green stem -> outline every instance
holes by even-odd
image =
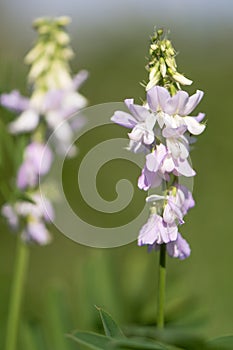
[[[158,307],[157,322],[157,326],[160,330],[164,328],[164,316],[165,300],[165,296],[166,276],[166,244],[162,244],[160,248],[160,252],[159,271],[159,281],[158,292],[159,290],[158,297]]]
[[[18,329],[19,325],[20,313],[20,309],[22,301],[25,281],[26,277],[29,257],[29,250],[26,244],[22,242],[20,236],[18,239],[18,243],[16,255],[15,266],[12,285],[11,287],[11,291],[9,307],[9,312],[7,321],[6,340],[6,345],[5,350],[14,350],[16,349]]]

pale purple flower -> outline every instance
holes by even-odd
[[[131,114],[121,111],[116,111],[112,117],[111,120],[116,123],[127,128],[132,129],[132,130],[128,135],[131,141],[133,141],[129,147],[134,151],[139,151],[142,145],[146,146],[151,145],[154,141],[155,137],[154,132],[154,128],[156,121],[155,115],[151,113],[146,107],[134,104],[134,99],[126,99],[125,103],[131,113]]]
[[[167,202],[165,206],[164,205],[163,217],[164,221],[168,223],[171,223],[178,219],[179,224],[183,224],[184,222],[183,217],[187,214],[188,210],[194,206],[195,204],[191,192],[184,186],[180,185],[176,185],[172,187],[172,188],[169,192],[166,198]]]
[[[17,214],[13,206],[7,203],[8,204],[3,205],[1,211],[2,217],[3,215],[6,219],[10,227],[14,230],[16,230],[18,228],[19,224],[19,219]]]
[[[174,258],[178,258],[182,260],[183,260],[189,257],[191,253],[191,250],[189,245],[187,241],[182,237],[180,233],[178,233],[177,240],[172,242],[169,242],[166,247],[169,255],[170,256]]]
[[[32,198],[33,203],[28,201],[19,201],[15,203],[14,207],[17,214],[21,217],[32,217],[36,220],[40,220],[42,219],[46,221],[47,222],[53,221],[54,217],[54,211],[52,206],[49,200],[41,197],[40,193],[35,192],[35,193],[31,195],[31,200]]]
[[[53,157],[52,153],[48,146],[38,142],[33,142],[27,146],[24,152],[24,160],[18,171],[17,178],[17,184],[18,188],[23,189],[30,187],[32,188],[38,185],[39,176],[47,174],[51,166]]]
[[[183,216],[184,216],[182,210],[183,203],[183,199],[182,196],[174,195],[176,196],[170,195],[167,198],[167,202],[165,206],[164,205],[163,215],[163,219],[166,223],[170,224],[176,222],[176,219],[180,225],[184,223]]]
[[[187,190],[189,189],[183,185],[177,184],[176,185],[177,191],[177,195],[180,195],[182,193],[184,197],[182,208],[183,215],[185,216],[189,210],[195,206],[195,202],[192,195],[191,191]]]
[[[29,221],[27,225],[25,227],[21,234],[22,239],[26,242],[33,242],[41,245],[45,245],[49,243],[51,240],[50,234],[43,221],[39,220],[34,220],[36,221]]]
[[[163,204],[161,206],[163,209],[163,219],[166,223],[171,224],[176,222],[180,224],[184,223],[183,217],[185,216],[190,208],[194,207],[195,203],[191,193],[186,187],[182,185],[177,184],[172,186],[167,195],[151,195],[146,198],[146,202],[151,203],[149,202],[154,202],[163,200]]]
[[[86,106],[87,102],[86,98],[76,91],[87,77],[87,71],[82,71],[74,77],[71,86],[67,87],[64,89],[53,89],[44,94],[40,93],[33,96],[30,100],[22,97],[17,91],[7,95],[2,95],[1,100],[2,104],[7,108],[21,112],[17,119],[9,124],[9,131],[13,134],[28,132],[35,130],[39,124],[41,115],[43,116],[49,128],[54,134],[54,138],[56,141],[56,151],[63,154],[66,153],[73,141],[74,132],[72,127],[68,122],[65,122],[71,115],[77,112]],[[62,127],[58,127],[62,122]],[[80,127],[83,123],[83,120],[80,124]]]
[[[39,193],[34,193],[31,197],[33,202],[25,201],[19,201],[13,204],[6,204],[2,207],[1,214],[6,218],[9,225],[13,230],[20,229],[23,224],[23,230],[21,231],[22,239],[26,241],[32,241],[41,245],[47,244],[51,241],[50,235],[46,227],[46,223],[48,223],[54,219],[54,211],[52,205],[48,199],[42,199]]]
[[[204,114],[200,114],[196,117],[188,116],[196,107],[202,98],[204,94],[203,92],[198,90],[195,94],[190,97],[187,92],[183,91],[178,91],[174,96],[170,96],[168,90],[163,87],[157,86],[153,86],[147,93],[147,100],[149,108],[156,114],[156,118],[161,129],[165,125],[171,128],[177,128],[181,126],[186,126],[189,132],[194,135],[198,135],[202,133],[205,129],[205,125],[199,122],[204,118]]]
[[[146,245],[161,244],[170,242],[176,240],[178,231],[177,226],[175,223],[169,224],[165,223],[165,222],[161,216],[154,213],[152,213],[149,218],[146,224],[141,228],[138,239],[138,244],[139,246]]]
[[[146,156],[146,163],[142,171],[142,173],[138,180],[138,186],[139,188],[147,191],[150,188],[155,188],[161,185],[162,180],[169,180],[169,173],[172,173],[177,176],[183,175],[189,177],[196,175],[194,171],[191,167],[187,159],[173,158],[172,154],[168,152],[167,148],[163,144],[159,144],[154,151]]]
[[[79,110],[83,108],[88,104],[86,98],[76,91],[87,78],[88,74],[87,71],[82,71],[74,77],[73,82],[71,88],[63,89],[52,89],[47,92],[44,97],[42,107],[42,114],[44,114],[49,125],[51,123],[53,129],[56,122],[56,126],[62,121],[66,119]]]
[[[167,127],[163,129],[162,134],[164,138],[165,136],[167,148],[172,157],[176,159],[186,159],[189,155],[189,145],[187,140],[184,135],[185,131],[186,133],[187,127],[183,125],[177,128],[173,128]]]
[[[166,244],[166,249],[169,256],[173,258],[177,258],[181,260],[183,260],[189,257],[191,253],[191,250],[189,245],[187,241],[183,238],[179,232],[178,231],[177,238],[177,239]],[[156,243],[148,247],[149,251],[155,250],[159,250],[160,249],[160,245]]]

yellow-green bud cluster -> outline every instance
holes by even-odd
[[[158,29],[154,34],[151,39],[150,47],[149,52],[149,61],[146,67],[149,73],[149,81],[145,89],[148,90],[157,84],[166,88],[173,94],[180,89],[180,85],[188,85],[192,84],[192,81],[186,78],[181,74],[177,70],[177,66],[175,58],[176,52],[171,43],[171,41],[166,38],[162,29]]]
[[[70,73],[69,61],[74,56],[73,51],[70,45],[70,38],[66,31],[65,27],[71,20],[67,17],[59,17],[57,18],[40,18],[34,21],[34,27],[38,34],[38,38],[33,48],[25,57],[25,63],[31,66],[28,77],[29,82],[32,86],[35,94],[40,95],[46,93],[48,90],[55,89],[69,88],[73,82]]]

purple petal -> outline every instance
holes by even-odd
[[[165,106],[164,107],[164,112],[171,115],[176,114],[181,114],[181,110],[183,112],[185,106],[189,100],[189,96],[187,92],[183,91],[178,91],[175,95],[168,100],[167,101]]]
[[[31,162],[34,166],[35,170],[37,172],[38,176],[39,174],[44,175],[48,172],[51,166],[53,155],[50,149],[47,145],[42,144],[38,142],[33,142],[26,148],[25,155],[26,160]]]
[[[130,114],[123,111],[116,111],[112,117],[111,120],[117,124],[118,124],[124,127],[132,129],[133,128],[136,126],[137,122],[134,117]]]
[[[185,259],[190,256],[191,252],[191,250],[189,245],[186,240],[182,237],[180,233],[178,233],[177,240],[173,242],[169,242],[167,245],[167,251],[170,256],[174,258],[178,258],[182,260]]]
[[[159,164],[161,164],[167,155],[168,154],[166,146],[165,147],[162,143],[156,147],[157,157]]]
[[[81,70],[80,72],[73,77],[73,89],[76,90],[80,88],[83,83],[87,80],[89,74],[88,71],[84,70]]]
[[[162,240],[162,243],[167,243],[173,241],[177,239],[177,235],[178,231],[177,227],[175,223],[169,224],[168,224],[163,221],[160,227],[161,236]]]
[[[13,111],[20,112],[21,112],[29,108],[29,99],[21,95],[18,90],[13,90],[11,93],[7,94],[2,94],[0,98],[0,104],[6,108]]]
[[[134,99],[130,98],[132,99],[125,99],[124,102],[128,109],[130,109],[130,105],[134,104]]]
[[[195,175],[196,174],[194,170],[191,167],[187,159],[181,160],[182,159],[177,159],[175,162],[176,168],[179,174],[182,175],[189,177],[191,177]]]
[[[187,131],[187,126],[183,125],[182,126],[175,128],[167,127],[163,129],[162,133],[163,137],[168,138],[178,138],[185,133],[186,129]]]
[[[9,204],[4,204],[1,210],[1,214],[7,219],[8,223],[12,229],[17,229],[19,222],[18,216],[17,215],[13,207]]]
[[[43,105],[43,109],[46,111],[51,110],[61,109],[62,107],[62,101],[64,97],[65,92],[66,91],[58,89],[60,90],[52,90],[48,91],[44,97]]]
[[[151,110],[156,112],[158,109],[162,109],[164,112],[164,108],[166,108],[166,105],[167,101],[170,97],[170,95],[167,89],[159,86],[153,86],[147,93],[147,101],[149,106]]]
[[[153,244],[157,239],[158,235],[157,224],[157,215],[155,214],[151,214],[146,224],[141,228],[138,239],[138,245],[140,246],[149,244]]]
[[[129,105],[129,109],[135,118],[138,122],[145,122],[146,119],[150,116],[150,112],[145,107],[138,105],[134,104],[130,104],[132,105]]]
[[[178,191],[182,191],[183,194],[185,198],[184,201],[182,209],[184,215],[186,215],[189,209],[195,206],[195,202],[193,198],[192,194],[188,189],[188,188],[183,185],[177,184],[176,186],[178,190]]]
[[[145,167],[142,171],[142,173],[138,180],[138,187],[146,191],[151,188],[155,188],[161,185],[162,181],[162,177],[157,173],[148,171]]]
[[[193,117],[196,121],[200,122],[204,119],[205,115],[205,113],[200,113],[195,117],[194,115]]]
[[[194,110],[199,103],[203,97],[204,93],[203,91],[197,90],[197,92],[189,98],[189,100],[184,109],[182,112],[184,113],[180,114],[186,116],[188,115]]]
[[[35,169],[34,165],[29,161],[25,161],[20,167],[17,174],[17,187],[22,190],[28,187],[34,187],[38,185],[38,173]]]
[[[152,172],[156,172],[158,170],[159,164],[158,160],[157,159],[157,153],[155,150],[154,152],[147,155],[146,158],[146,166],[148,170]]]
[[[37,243],[41,245],[45,245],[49,243],[51,239],[50,240],[50,235],[46,227],[43,222],[37,221],[29,222],[25,231],[24,230],[23,238],[27,240],[28,241],[32,241]]]
[[[168,205],[174,213],[179,220],[180,223],[183,223],[183,215],[181,210],[178,205],[173,202],[172,200],[168,200]]]

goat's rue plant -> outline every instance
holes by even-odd
[[[55,214],[49,199],[41,197],[39,190],[39,183],[50,170],[53,159],[54,153],[63,154],[68,152],[69,157],[76,153],[75,145],[70,148],[74,129],[82,126],[83,120],[71,126],[67,120],[74,113],[86,106],[87,100],[77,90],[87,78],[87,71],[82,71],[73,77],[71,75],[69,63],[74,54],[70,44],[70,38],[66,31],[66,27],[70,21],[68,17],[59,17],[57,18],[40,18],[34,21],[34,27],[39,35],[34,46],[25,58],[25,63],[30,66],[28,81],[31,93],[31,97],[24,97],[16,90],[1,95],[0,105],[18,115],[8,126],[9,132],[15,135],[26,133],[29,141],[23,152],[23,159],[16,176],[16,188],[23,194],[24,200],[20,199],[11,200],[2,207],[2,214],[7,220],[10,226],[14,231],[19,233],[19,238],[10,303],[6,337],[6,350],[12,350],[16,349],[20,307],[28,262],[28,243],[36,243],[40,245],[45,245],[49,243],[51,238],[47,225],[53,218]],[[57,126],[63,122],[62,133],[54,133],[56,143],[52,149],[45,145],[50,134],[54,132]]]
[[[173,258],[186,259],[191,254],[189,245],[179,232],[179,226],[184,224],[184,217],[195,204],[191,193],[188,188],[183,185],[179,184],[180,177],[192,177],[196,174],[189,161],[190,145],[193,141],[193,137],[202,133],[206,127],[202,122],[205,115],[201,112],[196,116],[190,116],[203,97],[203,92],[198,90],[191,97],[181,89],[181,85],[189,85],[193,82],[177,72],[177,67],[175,57],[175,51],[170,41],[163,34],[163,30],[157,30],[151,40],[149,62],[147,66],[149,73],[149,81],[146,86],[146,101],[141,105],[135,104],[133,99],[126,99],[125,103],[130,113],[116,111],[112,118],[114,122],[130,129],[129,138],[129,150],[136,153],[143,152],[145,156],[145,165],[138,180],[138,187],[143,190],[155,189],[162,186],[162,194],[155,193],[147,197],[146,201],[151,204],[150,213],[147,223],[141,228],[138,238],[138,246],[148,246],[149,251],[154,250],[160,250],[159,282],[157,326],[163,329],[164,321],[165,282],[166,266],[166,252]]]

